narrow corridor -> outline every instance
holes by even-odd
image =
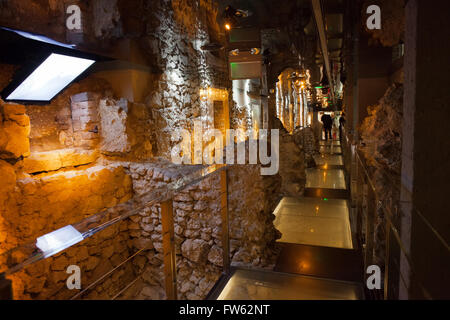
[[[359,252],[354,249],[349,216],[349,209],[342,151],[339,141],[321,141],[320,154],[315,157],[316,167],[307,169],[306,196],[301,198],[284,197],[274,211],[275,218],[274,225],[283,235],[278,241],[282,249],[274,271],[236,270],[218,295],[219,300],[246,299],[287,299],[310,300],[334,299],[343,300],[356,300],[364,298],[362,284],[362,260]],[[327,198],[322,195],[331,196]]]
[[[274,223],[276,228],[282,233],[282,237],[278,242],[287,243],[302,244],[349,249],[353,249],[349,216],[349,207],[346,199],[329,199],[325,197],[303,197],[298,199],[292,198],[283,198],[274,213],[276,217]],[[307,169],[306,189],[333,190],[347,190],[343,166],[343,159],[339,145],[339,141],[327,142],[323,141],[321,144],[321,153],[315,157],[317,167]]]

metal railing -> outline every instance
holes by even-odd
[[[403,187],[398,176],[397,182],[388,171],[378,170],[376,172],[378,181],[382,181],[383,188],[378,188],[373,176],[374,169],[367,165],[363,152],[353,140],[351,134],[345,134],[342,143],[345,164],[348,175],[348,182],[351,191],[352,219],[355,225],[354,232],[356,236],[358,248],[362,250],[365,272],[370,265],[378,265],[382,272],[384,286],[379,290],[373,290],[369,292],[373,299],[399,299],[400,285],[409,288],[409,283],[413,282],[421,291],[423,296],[428,299],[432,297],[415,271],[414,265],[407,247],[402,240],[400,231],[401,221],[400,193],[409,194],[412,200],[410,192]],[[409,279],[405,279],[400,267],[406,263],[409,271]],[[426,219],[417,209],[411,208],[411,214],[416,215],[427,224]],[[443,245],[450,252],[448,244],[443,239],[436,235]],[[369,275],[365,273],[365,282]]]
[[[162,187],[133,198],[126,202],[107,209],[91,216],[76,223],[57,230],[39,238],[34,242],[19,246],[0,255],[1,261],[6,261],[6,265],[1,266],[5,269],[0,275],[0,297],[4,299],[13,298],[11,292],[11,281],[6,278],[35,264],[40,261],[51,257],[68,249],[102,231],[119,224],[128,218],[138,214],[145,208],[160,203],[161,211],[163,258],[165,282],[166,299],[177,300],[176,259],[173,208],[173,199],[175,194],[213,175],[219,174],[221,183],[220,202],[222,233],[223,265],[223,273],[228,274],[230,269],[229,228],[228,214],[227,165],[213,165],[209,166],[195,165],[178,166],[172,165],[168,170],[172,169],[175,177],[172,182]],[[111,270],[102,275],[82,291],[88,290],[110,274],[144,250],[143,248],[123,261]],[[40,240],[47,236],[53,237],[53,241],[64,239],[55,246],[44,249],[39,244]],[[66,235],[62,238],[57,236],[60,230]],[[78,298],[84,292],[80,292],[71,298]],[[128,286],[122,290],[127,290]]]

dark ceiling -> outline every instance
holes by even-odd
[[[295,68],[300,65],[300,59],[304,66],[315,71],[324,64],[319,40],[319,36],[312,8],[312,0],[231,0],[227,1],[219,1],[219,12],[223,13],[228,5],[236,9],[247,10],[252,14],[248,17],[239,19],[236,27],[251,27],[261,29],[263,36],[263,47],[270,48],[272,63],[286,65]],[[328,41],[328,51],[332,62],[338,65],[341,61],[342,49],[343,44],[345,0],[322,0],[321,4]],[[219,14],[219,23],[224,25],[224,16]]]

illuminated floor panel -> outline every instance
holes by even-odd
[[[282,238],[277,241],[281,242],[312,245],[349,249],[353,249],[352,240],[349,218],[349,210],[347,200],[342,200],[330,199],[326,201],[319,198],[302,198],[298,199],[292,198],[283,198],[274,212],[275,218],[274,225],[282,234]]]
[[[335,140],[331,141],[332,140],[324,141],[326,140],[322,140],[318,143],[322,146],[327,146],[331,145],[336,146],[340,146],[341,144],[339,140]]]
[[[319,155],[313,156],[317,166],[322,166],[326,165],[331,166],[342,166],[344,165],[343,161],[343,157],[341,155],[327,154],[323,154]]]
[[[341,146],[329,145],[326,146],[322,145],[321,144],[319,151],[320,153],[333,154],[340,154],[342,153],[342,149]]]
[[[329,280],[325,279],[296,275],[272,272],[258,271],[237,270],[228,282],[218,298],[218,300],[355,300],[362,299],[363,295],[361,287],[355,283]]]
[[[338,189],[346,189],[345,178],[343,169],[329,169],[327,170],[312,168],[306,170],[306,188],[315,188]]]

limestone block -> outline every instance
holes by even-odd
[[[159,300],[163,299],[165,295],[163,290],[161,287],[157,286],[147,286],[142,289],[141,294],[151,300]]]
[[[211,249],[208,255],[208,261],[218,266],[223,266],[223,252],[222,248],[218,247],[219,246],[214,245]]]
[[[199,239],[187,239],[182,245],[182,255],[186,258],[193,262],[198,263],[204,263],[207,258],[209,250],[209,246],[207,242],[203,240]]]
[[[98,157],[98,152],[93,150],[87,150],[72,148],[66,149],[43,152],[34,152],[27,158],[23,162],[23,171],[29,173],[55,171],[65,167],[70,167],[84,165],[92,163],[96,161]]]
[[[131,147],[128,141],[127,128],[126,124],[127,122],[128,102],[124,99],[117,101],[106,99],[108,100],[102,99],[99,106],[101,118],[101,151],[108,153],[123,153],[131,151]]]
[[[133,242],[133,246],[137,249],[141,249],[145,248],[149,249],[153,249],[152,241],[153,240],[144,238],[140,238],[138,239],[134,239]]]
[[[13,191],[16,183],[16,176],[15,171],[13,166],[8,163],[4,161],[0,160],[0,199],[5,199],[8,193]],[[1,205],[2,204],[0,200],[0,204]]]
[[[55,258],[53,262],[51,264],[51,270],[55,271],[59,271],[66,270],[66,269],[69,265],[69,260],[63,255],[58,256],[60,257]]]
[[[0,124],[0,158],[6,159],[19,158],[22,156],[27,157],[30,153],[30,146],[29,139],[30,129],[29,120],[28,116],[24,115],[20,115],[16,116],[14,121],[9,118]],[[28,125],[21,125],[26,124]]]

